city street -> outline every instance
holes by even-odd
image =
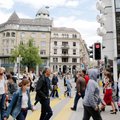
[[[72,107],[74,99],[75,88],[74,90],[75,85],[74,80],[71,80],[72,86],[73,86],[72,91],[72,98],[66,97],[65,98],[63,92],[64,94],[63,80],[59,80],[60,94],[59,93],[60,97],[58,98],[51,98],[51,106],[53,110],[53,115],[51,119],[52,120],[82,120],[83,116],[83,112],[82,99],[79,100],[79,105],[78,103],[77,111],[71,111],[70,107]],[[120,112],[117,112],[117,114],[110,114],[111,107],[109,106],[107,106],[105,112],[103,112],[101,113],[103,120],[119,120],[120,118]],[[40,106],[39,102],[36,106],[36,110],[33,112],[29,111],[28,115],[26,120],[38,120],[40,115]],[[35,92],[34,92],[32,93],[31,94],[31,98],[33,104],[34,102]],[[89,119],[92,120],[92,119],[93,118]],[[10,120],[12,120],[11,118]]]

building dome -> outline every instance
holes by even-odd
[[[36,18],[49,18],[49,12],[47,8],[48,7],[41,7],[43,8],[39,9],[36,15]]]

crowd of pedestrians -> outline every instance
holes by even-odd
[[[14,72],[6,73],[5,72],[5,68],[1,67],[0,68],[0,120],[5,120],[9,119],[10,114],[14,119],[19,120],[25,120],[28,112],[28,110],[30,110],[34,111],[34,107],[31,103],[30,94],[30,92],[35,91],[36,91],[35,101],[34,105],[35,105],[40,102],[41,106],[41,112],[39,120],[48,120],[52,117],[53,113],[53,111],[50,105],[50,97],[55,98],[59,98],[59,84],[58,86],[59,78],[57,72],[53,73],[52,77],[51,75],[51,71],[49,67],[46,67],[40,74],[38,78],[36,78],[35,74],[31,71],[28,73],[24,72],[23,76],[20,80],[15,76]],[[80,98],[82,98],[83,104],[84,113],[83,116],[83,120],[89,120],[91,116],[94,120],[102,120],[101,113],[101,112],[105,111],[105,107],[110,104],[112,108],[110,112],[112,114],[116,114],[120,107],[120,78],[119,76],[118,83],[118,91],[117,102],[118,104],[114,103],[116,102],[113,97],[114,89],[114,82],[113,77],[111,72],[107,69],[103,71],[103,75],[101,78],[103,81],[103,93],[104,95],[102,99],[101,96],[98,81],[99,77],[99,73],[97,69],[91,68],[92,69],[78,71],[74,77],[75,85],[76,83],[75,89],[76,93],[75,94],[73,106],[70,109],[74,111],[78,110],[77,109],[77,105],[79,101]],[[70,98],[72,98],[72,89],[73,87],[71,81],[71,75],[68,73],[64,74],[62,74],[62,79],[64,83],[63,85],[65,89],[64,91],[64,95]]]

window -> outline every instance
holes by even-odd
[[[77,36],[78,35],[74,34],[73,33],[72,38],[77,38]]]
[[[54,45],[57,46],[57,41],[54,41]]]
[[[12,53],[14,49],[11,49],[11,53]]]
[[[58,58],[53,58],[53,62],[58,62]]]
[[[9,52],[8,48],[7,50],[6,48],[6,54],[10,53]]]
[[[10,37],[10,33],[8,31],[6,34],[6,37]]]
[[[67,46],[68,44],[68,42],[62,42],[62,46]]]
[[[40,50],[40,54],[42,55],[46,55],[46,50]]]
[[[46,38],[46,34],[44,33],[42,33],[41,36],[41,38]]]
[[[73,46],[76,46],[76,42],[73,42]]]
[[[9,44],[9,40],[7,38],[6,43],[7,46]]]
[[[68,54],[68,50],[66,49],[62,49],[62,54]]]
[[[58,33],[54,33],[54,37],[58,37]]]
[[[73,49],[73,55],[76,55],[76,51],[77,50]]]
[[[22,39],[25,35],[25,33],[23,31],[21,34],[20,32],[20,36]]]
[[[3,39],[2,42],[3,46],[5,43],[5,41]]]
[[[5,37],[5,33],[3,33],[3,37]]]
[[[12,38],[11,42],[12,46],[14,44],[14,40]]]
[[[72,62],[76,63],[77,62],[77,58],[72,58]]]
[[[41,41],[41,46],[46,46],[46,41]]]
[[[54,54],[57,54],[57,49],[54,49]]]
[[[68,62],[68,58],[62,58],[62,62]]]
[[[11,35],[13,37],[15,37],[15,32],[12,32]]]
[[[31,36],[33,38],[35,38],[35,33],[32,33]]]

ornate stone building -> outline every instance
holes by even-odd
[[[9,58],[11,54],[11,52],[14,48],[14,47],[19,45],[22,41],[22,43],[27,43],[29,39],[33,38],[34,40],[34,45],[39,48],[39,53],[42,59],[44,59],[45,64],[48,65],[49,65],[49,59],[50,41],[51,30],[52,24],[52,20],[50,19],[48,10],[45,8],[41,8],[37,13],[35,19],[23,19],[19,18],[15,11],[9,18],[8,21],[0,25],[0,51],[1,63],[3,66],[7,64],[5,63],[9,63]]]
[[[9,59],[11,55],[11,51],[22,42],[23,43],[27,43],[29,39],[33,38],[34,42],[34,45],[39,48],[39,53],[44,62],[43,65],[51,67],[52,71],[71,72],[71,73],[75,71],[80,69],[82,64],[88,64],[89,58],[85,56],[88,56],[87,48],[85,46],[84,41],[83,41],[79,32],[72,28],[58,27],[54,27],[52,26],[53,22],[51,18],[50,17],[49,12],[47,8],[41,8],[37,13],[34,19],[23,19],[18,16],[15,11],[9,18],[8,21],[2,24],[0,24],[0,55],[1,65],[6,67],[9,66],[10,68],[10,64]]]
[[[77,70],[79,70],[83,68],[82,65],[85,65],[85,61],[89,60],[89,58],[86,59],[86,56],[88,56],[86,48],[84,43],[79,32],[72,28],[58,27],[53,27],[51,33],[51,43],[50,60],[50,65],[52,69],[52,71],[59,71],[64,73],[67,72],[73,73]]]

